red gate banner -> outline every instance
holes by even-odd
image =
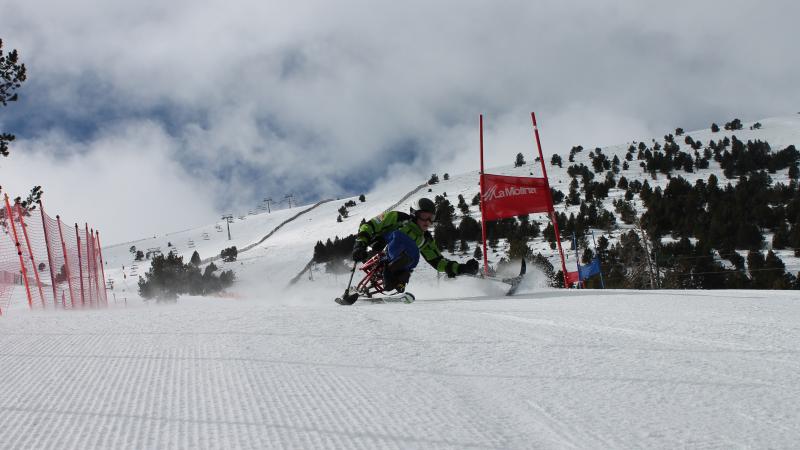
[[[553,210],[549,193],[549,185],[546,178],[519,177],[488,174],[484,174],[482,185],[482,204],[484,220],[495,220],[533,213],[548,212]]]

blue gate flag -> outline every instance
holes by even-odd
[[[579,266],[579,272],[580,280],[582,281],[589,278],[593,276],[601,273],[599,257],[594,257],[590,264]]]

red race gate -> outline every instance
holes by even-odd
[[[487,174],[484,169],[483,115],[480,115],[480,179],[483,251],[485,274],[488,270],[488,256],[486,240],[486,221],[497,220],[532,213],[547,213],[554,228],[562,265],[562,273],[564,277],[565,286],[569,286],[564,254],[561,244],[560,234],[554,208],[535,116],[532,111],[531,116],[540,162],[542,167],[543,177],[522,177]]]

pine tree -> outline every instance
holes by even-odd
[[[742,128],[742,124],[740,119],[737,118],[732,121],[725,124],[725,126],[724,126],[726,130],[741,130]]]
[[[191,264],[197,267],[201,264],[201,259],[198,252],[196,251],[195,250],[191,256],[190,263]]]
[[[793,180],[797,180],[800,176],[800,169],[799,169],[797,164],[796,163],[789,166],[788,174],[789,178]]]
[[[785,222],[782,222],[775,231],[772,242],[772,248],[780,250],[780,249],[784,249],[789,246],[790,234],[789,228]]]
[[[553,223],[548,223],[548,224],[543,231],[542,234],[544,238],[555,246],[555,230],[552,224]]]
[[[151,266],[144,278],[140,277],[138,283],[140,295],[146,299],[156,298],[159,301],[176,301],[179,293],[184,292],[184,266],[182,257],[178,256],[173,252],[169,252],[167,256],[162,255],[158,255],[153,258],[151,262]]]
[[[26,68],[24,64],[19,62],[19,58],[17,50],[13,50],[5,57],[2,48],[2,39],[0,39],[0,105],[7,106],[8,102],[14,102],[18,100],[18,95],[15,91],[19,88],[26,79]],[[8,133],[0,133],[0,156],[9,157],[8,144],[15,140],[15,136]]]
[[[551,195],[553,202],[554,206],[563,202],[565,198],[565,194],[559,190],[555,189],[556,188],[551,188]]]
[[[751,279],[753,282],[753,287],[757,289],[762,289],[766,288],[767,280],[764,273],[765,263],[764,257],[759,251],[749,250],[747,257],[747,266]]]
[[[527,244],[527,237],[519,235],[514,237],[509,240],[509,248],[508,255],[510,259],[522,259],[527,257],[530,251]]]
[[[458,207],[462,214],[465,216],[469,214],[469,207],[466,202],[463,196],[464,195],[459,194],[458,197]]]
[[[236,278],[235,274],[232,270],[228,270],[222,272],[219,277],[220,282],[222,289],[229,287],[233,284]]]
[[[2,38],[0,41],[0,106],[7,106],[9,102],[17,102],[19,97],[17,91],[27,79],[27,74],[25,65],[19,61],[19,56],[16,49],[9,52],[7,56],[4,55]],[[30,211],[34,210],[42,195],[42,191],[41,186],[34,186],[24,200],[20,197],[15,198],[15,203]],[[0,156],[5,157],[9,157],[9,143],[15,140],[15,135],[0,131]]]
[[[457,228],[458,235],[459,239],[462,239],[468,241],[477,241],[481,239],[482,232],[480,223],[476,220],[470,216],[466,216],[462,218],[462,219]]]
[[[327,262],[328,258],[326,247],[321,241],[317,241],[317,242],[314,248],[313,261],[318,263]]]
[[[765,263],[764,267],[767,274],[767,289],[788,289],[792,286],[790,280],[785,271],[785,266],[781,259],[771,250],[769,250],[765,259]]]
[[[238,255],[238,251],[236,246],[232,246],[221,251],[220,255],[224,262],[232,262],[236,261]]]

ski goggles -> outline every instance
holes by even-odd
[[[424,222],[433,223],[434,221],[434,216],[435,215],[428,213],[424,215],[420,213],[417,217],[417,220]]]

